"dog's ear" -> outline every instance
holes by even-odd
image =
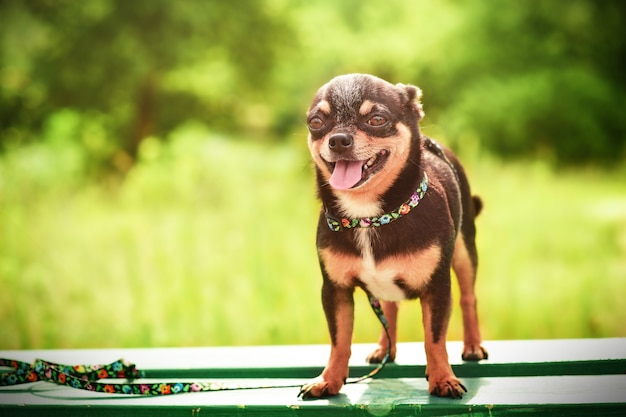
[[[425,114],[423,110],[421,102],[422,92],[418,87],[412,85],[406,84],[396,84],[396,86],[400,92],[403,106],[407,107],[418,116],[418,120],[423,118]]]

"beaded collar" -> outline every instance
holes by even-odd
[[[378,216],[351,219],[345,218],[339,218],[334,216],[329,213],[328,209],[325,210],[325,216],[330,230],[334,232],[339,232],[345,229],[379,227],[388,224],[397,219],[409,213],[412,209],[416,207],[424,196],[428,188],[428,177],[424,171],[424,178],[419,185],[416,191],[412,194],[410,198],[398,208],[391,212]]]

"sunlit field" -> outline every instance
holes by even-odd
[[[165,144],[149,138],[141,147],[141,160],[121,183],[81,179],[81,170],[71,170],[73,154],[43,144],[17,150],[0,157],[0,345],[1,349],[284,344],[327,343],[328,337],[319,296],[321,283],[314,242],[319,205],[315,199],[312,170],[304,140],[271,143],[224,137],[193,127],[176,131]],[[479,306],[483,335],[487,339],[557,338],[626,336],[626,172],[582,168],[560,173],[539,162],[507,163],[474,153],[463,155],[474,192],[482,197],[485,207],[477,221],[480,262],[478,286]],[[376,341],[380,326],[358,290],[355,342]],[[406,301],[400,314],[401,340],[422,340],[419,303]],[[457,289],[448,339],[462,339]]]

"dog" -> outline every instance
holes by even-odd
[[[459,280],[464,329],[463,359],[471,361],[486,359],[488,354],[481,344],[474,287],[477,265],[475,218],[483,207],[480,198],[472,196],[466,175],[456,156],[447,148],[421,134],[417,123],[424,117],[419,87],[406,84],[392,84],[377,77],[365,74],[348,74],[334,78],[318,90],[307,114],[308,144],[314,164],[319,198],[322,204],[317,233],[317,251],[323,279],[322,302],[332,343],[330,357],[321,375],[301,387],[300,396],[306,399],[337,395],[347,379],[354,319],[353,293],[357,286],[380,299],[389,325],[389,342],[384,331],[375,350],[366,359],[371,363],[380,363],[389,348],[391,361],[395,359],[398,301],[420,298],[425,338],[424,343],[427,361],[426,374],[430,394],[445,397],[460,398],[467,390],[454,374],[449,363],[446,347],[446,333],[451,310],[451,266]]]

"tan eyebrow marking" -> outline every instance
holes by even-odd
[[[371,112],[373,108],[375,105],[375,103],[369,100],[365,100],[362,104],[359,109],[359,113],[364,116]]]
[[[318,110],[322,112],[323,113],[327,114],[327,115],[331,113],[331,110],[329,102],[325,100],[322,100],[318,105]]]

